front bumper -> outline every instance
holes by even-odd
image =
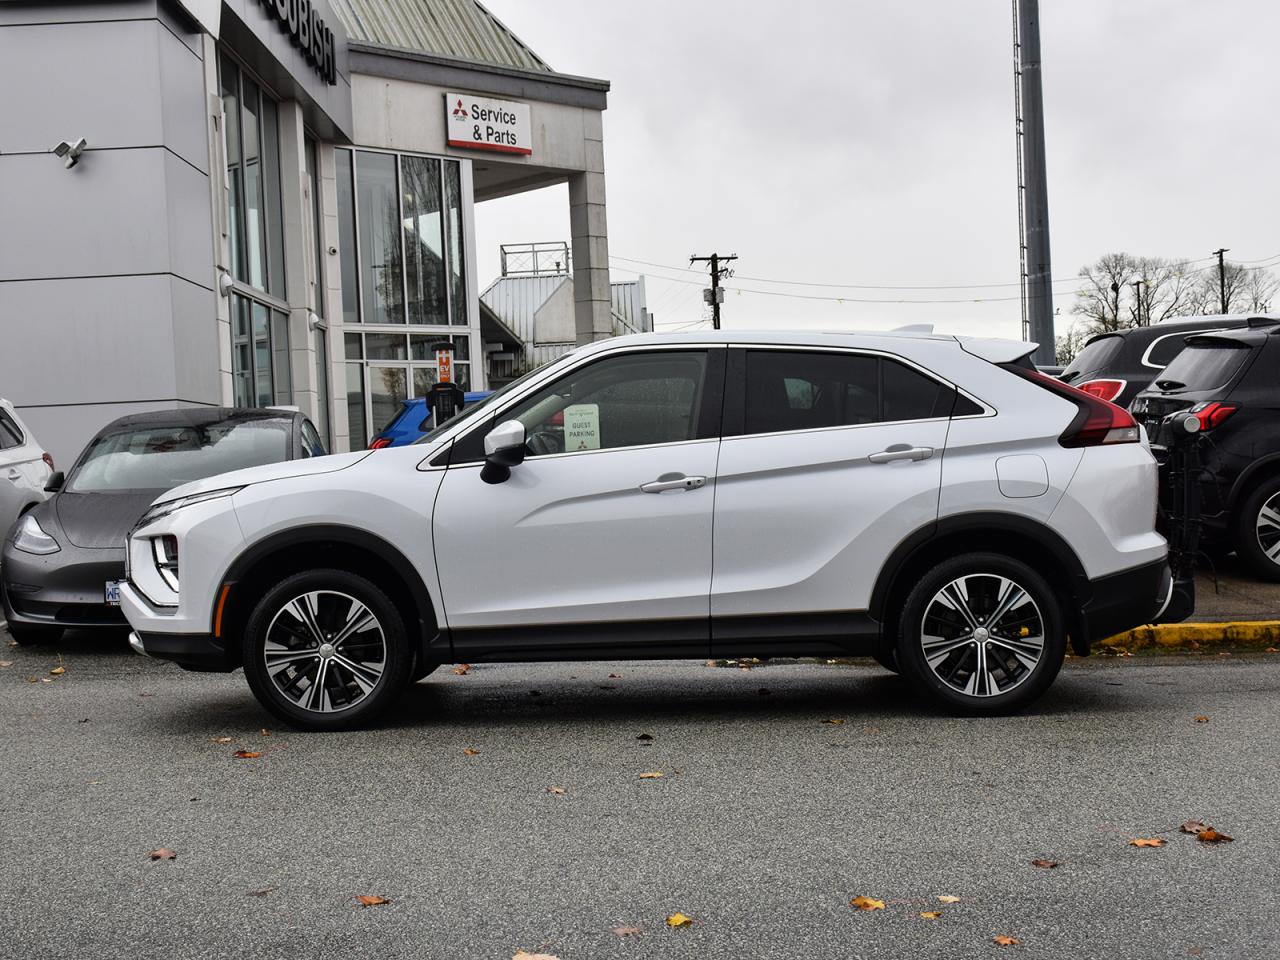
[[[184,669],[197,672],[230,672],[238,666],[238,661],[221,639],[205,634],[146,633],[135,631],[130,637],[130,646],[140,654],[152,658],[173,661]]]
[[[1145,624],[1182,622],[1193,612],[1195,603],[1194,579],[1174,579],[1167,561],[1161,560],[1090,581],[1090,598],[1082,604],[1077,630],[1073,632],[1073,647],[1078,654],[1086,655],[1093,642]]]
[[[125,616],[120,607],[105,604],[105,586],[107,582],[124,580],[124,549],[91,549],[65,545],[56,554],[36,555],[16,550],[10,542],[5,544],[0,562],[0,596],[5,618],[13,623],[41,626],[84,628],[127,626]]]

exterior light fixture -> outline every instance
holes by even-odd
[[[87,145],[87,140],[83,137],[73,142],[64,140],[60,142],[51,151],[57,156],[64,159],[64,165],[67,170],[77,166],[80,157]]]

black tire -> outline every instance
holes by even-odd
[[[1280,582],[1280,563],[1268,556],[1265,547],[1271,547],[1280,542],[1280,531],[1259,530],[1263,509],[1276,510],[1280,503],[1280,477],[1273,477],[1260,483],[1239,503],[1232,526],[1234,544],[1238,556],[1254,575],[1269,581]],[[1278,503],[1268,504],[1275,497]]]
[[[907,596],[900,623],[895,657],[904,675],[920,693],[954,713],[965,715],[998,715],[1017,711],[1037,699],[1054,681],[1066,654],[1066,631],[1060,603],[1047,581],[1026,563],[1007,556],[990,553],[970,553],[943,562],[924,575]],[[1001,578],[1020,588],[1027,598],[1015,600],[1005,613],[998,612]],[[969,600],[955,594],[956,606],[939,596],[958,581],[963,581]],[[942,638],[932,653],[937,669],[926,659],[924,635]],[[980,661],[989,669],[975,669]],[[1000,614],[988,624],[990,614]]]
[[[63,636],[64,628],[53,626],[34,625],[10,622],[6,622],[6,628],[13,640],[21,646],[30,646],[46,643],[56,643]]]
[[[371,581],[347,571],[324,569],[292,575],[266,592],[253,609],[244,631],[242,654],[246,678],[258,701],[273,715],[296,728],[321,731],[352,729],[372,722],[397,700],[409,682],[414,659],[404,620],[390,599]],[[355,612],[358,605],[373,617],[373,626],[360,628],[343,639],[343,619]],[[276,658],[270,673],[266,661],[268,654]],[[316,597],[314,610],[303,598]],[[296,600],[306,603],[308,609],[293,605]],[[366,622],[360,614],[353,619]]]

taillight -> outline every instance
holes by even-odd
[[[1127,411],[1094,395],[1034,370],[1008,364],[1004,369],[1025,378],[1075,404],[1080,411],[1059,438],[1060,445],[1069,448],[1139,442],[1140,432],[1137,423]]]
[[[1111,379],[1096,379],[1077,385],[1077,389],[1108,402],[1113,402],[1122,393],[1127,381]]]
[[[47,451],[42,454],[42,459],[47,465],[51,471],[56,471],[55,463],[52,457]]]
[[[1215,402],[1202,402],[1192,407],[1189,412],[1195,416],[1199,422],[1201,431],[1207,431],[1220,425],[1239,409],[1239,404],[1213,401]]]
[[[375,450],[386,448],[392,445],[391,439],[384,437],[380,437],[374,439],[369,445],[368,449]]]

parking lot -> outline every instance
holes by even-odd
[[[80,633],[53,647],[13,648],[2,634],[0,790],[0,886],[7,891],[2,956],[511,958],[519,950],[561,957],[983,957],[1002,952],[994,936],[1018,939],[1008,950],[1046,957],[1274,957],[1280,926],[1273,903],[1280,872],[1276,749],[1280,655],[1070,660],[1052,691],[1026,716],[957,721],[919,707],[898,680],[873,665],[792,664],[733,670],[686,662],[476,666],[463,676],[444,669],[416,687],[380,730],[305,736],[271,726],[239,676],[197,676],[129,654],[123,640]],[[1236,839],[1207,845],[1177,828],[1196,818]],[[885,902],[884,909],[860,911],[849,904],[858,895]],[[681,912],[694,922],[670,929],[664,919]],[[1134,848],[1136,838],[1166,840],[1162,847]],[[362,908],[358,895],[391,901]],[[147,859],[163,847],[176,859]]]

